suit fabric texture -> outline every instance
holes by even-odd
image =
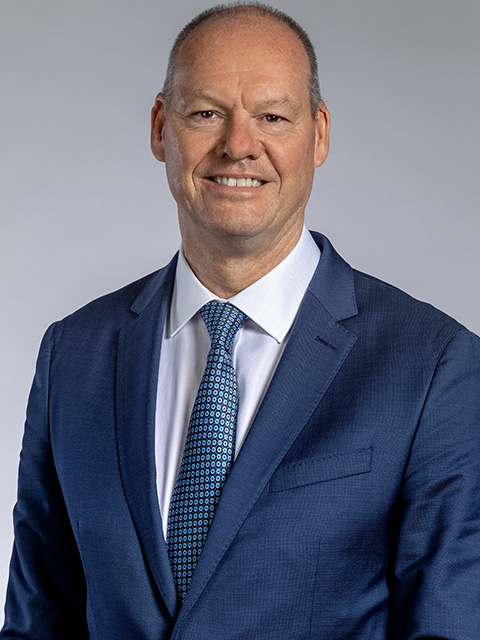
[[[412,640],[431,635],[457,640],[479,640],[480,624],[480,339],[443,313],[374,278],[353,270],[321,234],[313,234],[323,254],[303,301],[283,355],[242,448],[228,478],[183,605],[177,596],[164,540],[156,490],[154,449],[157,376],[163,327],[175,272],[176,258],[166,268],[90,304],[50,327],[42,342],[29,403],[20,463],[18,499],[14,514],[15,538],[2,639],[95,640]]]

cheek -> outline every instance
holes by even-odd
[[[311,192],[315,169],[313,147],[309,140],[305,140],[304,144],[295,143],[284,149],[282,155],[277,160],[277,170],[281,179],[281,194],[283,191],[283,199],[288,203],[287,207],[304,207],[309,197]]]
[[[299,151],[299,157],[297,157],[297,165],[302,173],[305,180],[311,181],[314,174],[316,165],[315,164],[316,159],[315,156],[315,146],[313,137],[309,137],[305,142],[305,143]]]
[[[176,182],[186,185],[194,185],[194,175],[198,167],[202,162],[208,153],[208,149],[201,145],[199,140],[183,139],[181,136],[176,139],[172,140],[172,144],[169,147],[169,152],[166,157],[167,171]]]
[[[189,155],[176,140],[175,143],[166,147],[166,155],[165,160],[167,180],[172,194],[176,197],[188,188],[192,181],[192,162]]]
[[[283,140],[282,143],[270,148],[270,157],[272,161],[276,166],[278,172],[293,176],[293,175],[308,172],[315,164],[314,144],[315,140],[313,135],[304,135],[299,136],[293,135],[292,138]]]
[[[297,145],[292,145],[292,147],[282,154],[281,158],[278,158],[277,166],[277,170],[281,177],[283,182],[288,182],[291,189],[295,190],[295,188],[302,189],[306,183],[310,183],[313,176],[315,166],[314,163],[313,151],[308,145],[300,147]]]

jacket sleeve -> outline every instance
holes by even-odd
[[[88,639],[86,616],[86,586],[81,563],[56,473],[49,436],[49,373],[56,325],[52,325],[47,331],[41,344],[36,371],[28,403],[27,416],[20,460],[17,503],[14,510],[14,531],[15,535],[5,609],[5,621],[0,638],[31,640]]]
[[[398,513],[396,554],[393,560],[393,592],[392,637],[399,640],[417,640],[424,637],[447,638],[451,640],[478,640],[480,636],[480,338],[463,329],[453,336],[440,354],[426,397],[405,473]]]

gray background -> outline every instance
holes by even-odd
[[[0,384],[2,415],[0,433],[0,601],[3,597],[12,540],[11,512],[15,498],[16,475],[26,401],[39,342],[46,326],[92,299],[166,264],[179,242],[174,203],[165,184],[164,171],[148,152],[149,110],[162,83],[167,54],[175,34],[196,13],[208,6],[203,0],[168,3],[157,0],[81,0],[0,0],[0,205],[1,217],[0,250],[1,269]],[[322,90],[333,117],[331,155],[318,174],[308,210],[308,225],[327,234],[347,261],[436,305],[480,333],[479,250],[480,47],[480,3],[476,0],[300,0],[275,2],[307,28],[318,50]]]

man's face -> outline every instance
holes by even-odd
[[[227,241],[255,238],[267,252],[290,237],[298,238],[303,222],[304,209],[311,190],[315,167],[323,163],[328,151],[328,112],[322,104],[315,120],[311,115],[308,85],[309,64],[305,51],[295,35],[283,25],[272,19],[263,19],[258,23],[236,24],[229,18],[202,24],[187,40],[182,47],[174,77],[172,100],[166,111],[160,95],[152,112],[152,148],[157,159],[165,161],[169,186],[178,206],[179,219],[184,245],[193,242],[221,243]]]

